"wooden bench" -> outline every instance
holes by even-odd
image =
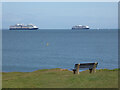
[[[79,74],[79,69],[86,68],[88,68],[90,71],[90,73],[94,72],[92,73],[96,72],[96,68],[98,64],[98,62],[94,62],[96,63],[83,63],[75,64],[74,70],[73,68],[72,71],[73,69],[73,74]]]

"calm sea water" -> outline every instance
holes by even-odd
[[[104,68],[111,69],[118,68],[118,30],[38,30],[34,31],[26,30],[28,31],[22,30],[24,31],[16,30],[3,30],[2,34],[3,36],[3,44],[2,42],[3,48],[2,57],[3,62],[2,63],[3,67],[2,68],[4,72],[19,72],[29,72],[34,71],[40,69],[45,69],[58,68],[69,69],[69,70],[73,68],[75,63],[88,62],[98,62],[98,69]]]

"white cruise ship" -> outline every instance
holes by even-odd
[[[89,29],[89,26],[79,25],[75,25],[77,26],[73,26],[72,29]]]
[[[17,25],[10,26],[9,29],[12,30],[37,30],[38,28],[38,27],[32,24],[25,25],[21,24],[15,24]]]

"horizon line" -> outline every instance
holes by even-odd
[[[65,29],[70,30],[72,30],[72,28],[38,28],[38,30],[42,29],[46,30],[44,29],[62,29],[67,30]],[[86,30],[95,29],[120,29],[118,28],[91,28],[89,29]],[[9,30],[9,28],[4,28],[1,30]],[[83,30],[84,30],[84,29],[83,28]]]

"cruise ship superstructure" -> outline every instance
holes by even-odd
[[[10,26],[9,29],[12,30],[37,30],[38,28],[38,27],[32,24],[25,25],[23,24],[15,24],[17,25]]]

